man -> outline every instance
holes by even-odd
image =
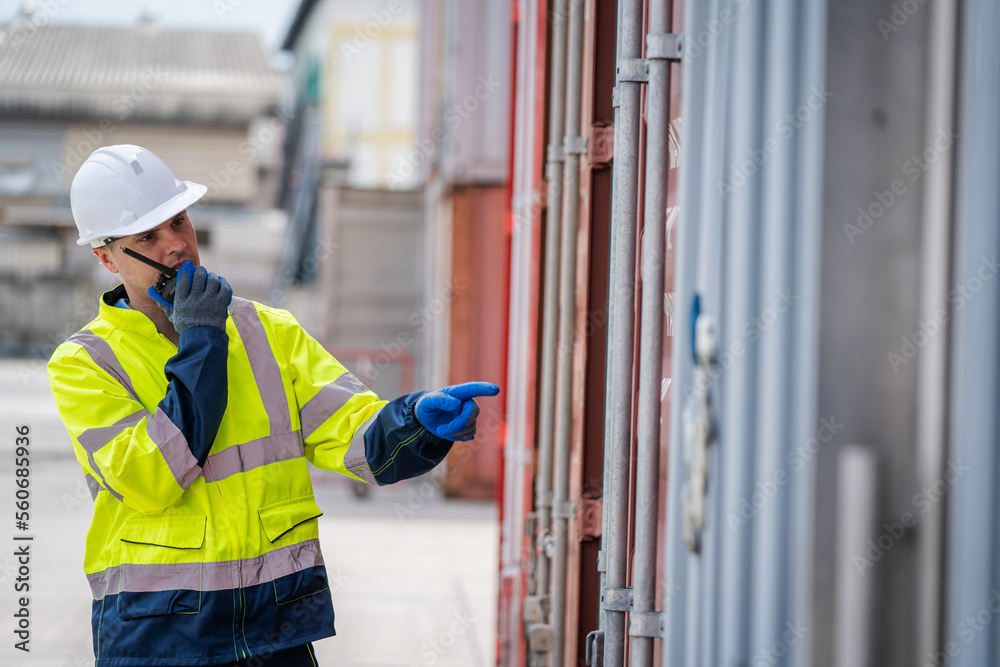
[[[473,383],[381,401],[308,335],[288,312],[234,297],[226,280],[200,266],[196,236],[186,209],[204,195],[206,186],[179,180],[157,156],[135,145],[99,148],[82,165],[71,186],[71,206],[82,245],[90,245],[103,267],[120,276],[122,284],[102,296],[98,317],[56,349],[47,367],[54,398],[95,499],[94,517],[87,538],[84,568],[94,594],[92,622],[97,667],[261,664],[316,665],[310,642],[334,634],[334,612],[318,536],[317,508],[306,463],[371,483],[387,484],[428,472],[446,456],[454,441],[473,438],[479,409],[473,397],[498,393],[495,384]],[[159,271],[124,253],[126,248],[177,271],[175,295],[156,289]]]

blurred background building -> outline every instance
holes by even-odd
[[[501,379],[505,366],[509,142],[511,9],[499,2],[344,1],[301,2],[282,46],[296,55],[292,75],[295,104],[286,156],[286,207],[290,216],[280,278],[289,283],[287,306],[296,312],[310,310],[298,300],[316,303],[314,328],[321,341],[377,391],[388,395],[426,386],[443,386],[477,378]],[[484,429],[469,457],[451,462],[444,490],[450,495],[489,498],[497,491],[502,429]],[[501,399],[487,399],[482,403],[496,425],[502,422]],[[333,261],[315,261],[328,248]]]
[[[257,35],[249,33],[170,29],[159,26],[151,14],[131,27],[35,24],[36,12],[29,3],[16,19],[0,26],[0,220],[6,237],[0,247],[0,288],[6,316],[0,342],[8,351],[24,353],[32,345],[57,343],[96,314],[96,302],[84,297],[116,282],[77,242],[68,197],[70,183],[80,165],[96,147],[129,142],[149,148],[166,160],[182,178],[208,185],[209,193],[194,213],[202,240],[202,259],[230,277],[235,288],[255,299],[267,296],[276,261],[269,251],[284,235],[284,215],[275,207],[284,127],[274,117],[284,92],[284,79],[274,71]]]
[[[410,316],[418,312],[424,295],[421,277],[427,267],[418,251],[425,237],[422,197],[412,176],[398,189],[390,189],[386,177],[389,165],[415,141],[417,125],[416,77],[418,44],[417,7],[414,2],[341,2],[299,2],[281,47],[295,55],[291,78],[293,89],[284,164],[284,200],[290,228],[281,253],[281,268],[272,302],[305,314],[304,322],[316,336],[380,395],[395,395],[426,384],[426,370],[421,363],[426,326]]]

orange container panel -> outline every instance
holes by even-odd
[[[451,307],[449,363],[449,384],[475,380],[489,381],[504,386],[506,376],[506,356],[509,246],[506,232],[508,205],[505,186],[468,185],[455,187],[450,197],[452,209],[452,278],[455,294]],[[450,456],[444,492],[450,497],[493,499],[502,466],[501,452],[503,437],[505,395],[477,399],[481,408],[476,439],[457,446],[459,450]]]

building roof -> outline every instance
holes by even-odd
[[[0,116],[21,116],[120,121],[161,121],[229,124],[244,123],[278,105],[285,79],[270,66],[257,34],[246,32],[165,29],[150,23],[128,27],[108,27],[57,25],[35,26],[29,21],[0,24]]]

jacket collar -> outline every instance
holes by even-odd
[[[114,327],[134,331],[148,335],[155,336],[159,334],[154,323],[144,314],[138,310],[120,308],[114,305],[120,298],[127,298],[127,293],[122,283],[113,289],[103,293],[100,301],[99,316]]]

